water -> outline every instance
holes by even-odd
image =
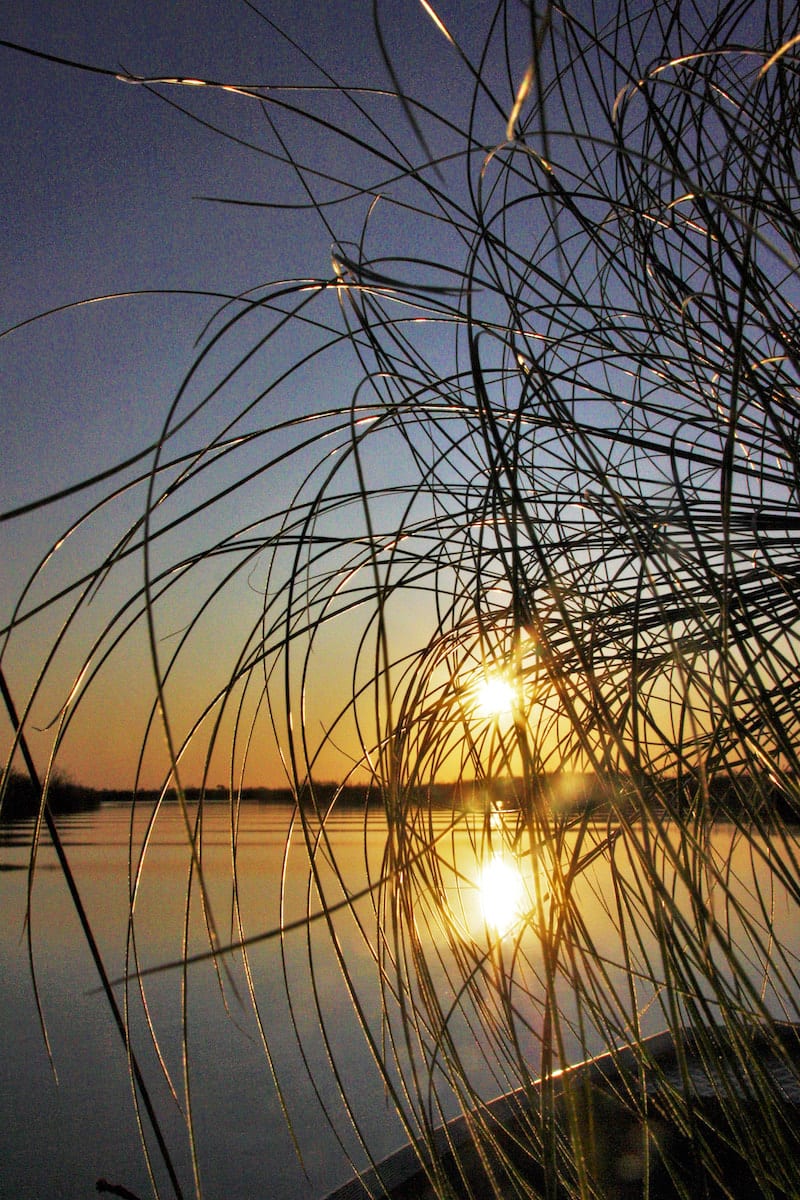
[[[309,955],[314,956],[321,1012],[335,1030],[342,1071],[358,1073],[365,1131],[383,1153],[402,1141],[402,1133],[386,1108],[381,1085],[365,1060],[363,1042],[321,929],[287,936],[283,954],[278,939],[253,947],[250,956],[253,989],[288,1109],[298,1127],[307,1175],[299,1163],[267,1061],[240,961],[231,961],[230,975],[208,962],[150,977],[145,982],[147,1005],[159,1049],[148,1031],[136,986],[128,988],[133,1040],[180,1174],[190,1195],[193,1171],[184,1115],[187,1109],[181,1031],[185,1005],[188,1078],[202,1187],[209,1197],[317,1197],[353,1173],[327,1122],[299,1054],[295,1025],[305,1040],[310,1070],[323,1101],[333,1103],[337,1090],[318,1030],[316,1006],[308,983]],[[143,1196],[149,1194],[125,1054],[104,996],[97,993],[97,977],[51,848],[41,847],[33,891],[31,928],[35,973],[57,1079],[52,1071],[37,1015],[24,926],[26,871],[28,829],[0,844],[0,1122],[0,1196],[16,1200],[93,1195],[98,1178],[121,1184]],[[181,815],[175,808],[162,813],[145,859],[135,909],[136,944],[143,967],[180,958],[185,934],[192,950],[208,948],[199,889],[194,885],[187,927],[186,898],[190,857]],[[61,823],[67,853],[110,975],[123,976],[129,891],[129,816],[126,808],[109,808]],[[245,808],[239,838],[239,902],[243,927],[250,933],[268,931],[277,921],[278,890],[289,812]],[[231,839],[228,812],[221,807],[204,818],[202,865],[221,942],[236,938],[231,912]],[[305,912],[307,861],[290,859],[287,919]],[[339,849],[359,842],[357,823],[338,822]],[[285,972],[296,1004],[292,1020],[287,1006]],[[177,1095],[173,1101],[157,1055],[161,1056]],[[155,1174],[161,1184],[166,1176],[153,1149]],[[348,1151],[358,1153],[357,1142],[349,1136]],[[349,948],[356,960],[363,951],[354,943]],[[125,987],[115,989],[123,1004]]]
[[[176,807],[161,811],[137,876],[140,848],[146,841],[145,813],[131,831],[129,810],[114,806],[61,822],[65,847],[109,974],[118,980],[137,965],[145,969],[207,951],[212,919],[221,943],[258,935],[248,948],[247,974],[240,954],[144,976],[141,993],[135,983],[114,987],[121,1005],[127,1000],[131,1039],[186,1195],[193,1195],[195,1174],[210,1200],[318,1200],[368,1161],[354,1126],[377,1159],[406,1140],[363,1030],[367,1029],[378,1054],[388,1051],[387,1032],[399,1030],[392,998],[380,993],[376,963],[382,949],[371,895],[356,904],[359,922],[344,908],[334,918],[335,946],[325,921],[302,924],[306,911],[320,911],[319,888],[330,906],[343,899],[342,882],[331,865],[335,860],[352,895],[378,876],[387,837],[383,819],[344,815],[331,822],[330,844],[317,855],[314,886],[301,838],[284,858],[291,813],[287,808],[243,807],[237,834],[234,891],[230,815],[222,805],[205,810],[201,856],[206,895],[198,887],[182,816]],[[51,1067],[36,1008],[25,924],[29,827],[0,830],[0,1197],[17,1200],[94,1195],[98,1179],[123,1185],[144,1198],[150,1191],[126,1058],[52,850],[42,844],[33,887],[30,928],[34,973],[53,1060]],[[716,851],[751,909],[758,891],[769,900],[764,923],[790,974],[800,947],[795,910],[784,893],[774,890],[766,865],[723,829],[714,835]],[[476,864],[465,834],[441,842],[441,895],[452,898],[452,917],[475,935],[482,922],[478,891],[447,873],[451,858],[468,877]],[[579,879],[581,911],[595,948],[614,964],[616,932],[606,901],[610,892],[607,865],[601,859]],[[455,1012],[448,1027],[465,1069],[488,1097],[515,1082],[491,1071],[474,1011]],[[446,1001],[457,993],[452,957],[441,951],[421,892],[415,909],[433,985]],[[147,1119],[142,1118],[153,1171],[164,1196],[172,1195]],[[794,976],[786,987],[764,984],[769,1005],[783,1016]],[[536,993],[539,965],[532,949],[525,964],[529,991],[517,991],[517,1004]],[[644,1033],[660,1028],[660,1008],[640,995]],[[298,925],[283,937],[261,937],[279,926],[283,875],[283,926]],[[132,941],[127,936],[132,879],[137,880]],[[535,1071],[535,1010],[531,1005],[530,1066]],[[752,975],[763,984],[763,963],[752,946]],[[304,1158],[301,1165],[281,1106],[287,1110]],[[443,1114],[454,1114],[457,1104],[443,1088]],[[340,1090],[352,1105],[350,1119],[342,1108]],[[565,984],[562,1007],[568,1013],[572,999]],[[397,1047],[401,1069],[409,1058]],[[609,983],[619,982],[609,964]],[[348,965],[345,979],[337,955]]]

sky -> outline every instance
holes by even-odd
[[[236,292],[284,275],[328,272],[330,240],[316,222],[198,201],[201,194],[257,199],[291,195],[279,170],[245,147],[235,147],[196,124],[147,91],[3,50],[2,86],[8,119],[3,128],[4,285],[1,299],[3,328],[54,306],[87,297],[138,288],[196,288]],[[197,334],[197,304],[168,301],[155,325],[144,305],[110,305],[93,325],[94,360],[86,363],[77,323],[55,322],[29,350],[53,352],[43,380],[29,379],[32,354],[19,338],[7,346],[6,438],[12,438],[12,475],[3,474],[3,507],[32,498],[46,478],[57,485],[75,476],[75,460],[92,454],[99,441],[94,432],[87,446],[86,413],[104,422],[103,443],[107,451],[128,440],[119,406],[135,404],[135,428],[166,384],[178,377],[192,351],[192,341],[182,347],[175,333]],[[140,4],[4,5],[2,36],[51,54],[134,73],[189,75],[240,82],[293,82],[317,74],[239,0],[224,3]],[[369,5],[322,4],[312,25],[298,30],[297,5],[273,5],[271,11],[318,53],[333,53],[337,71],[378,75],[375,52],[363,62],[370,39]],[[254,104],[230,95],[215,105],[203,104],[210,97],[164,88],[163,95],[219,116],[229,129],[266,140]],[[46,449],[48,472],[33,477],[28,461],[34,441],[38,460]],[[120,330],[127,330],[129,363],[119,354]],[[174,361],[172,380],[162,373],[164,359]],[[115,401],[103,411],[103,398],[113,390]],[[52,435],[57,445],[42,447],[42,435]],[[308,156],[318,158],[318,146],[307,144]],[[92,402],[85,392],[97,380]]]
[[[0,13],[0,39],[51,56],[47,61],[0,44],[4,121],[0,130],[0,421],[4,451],[0,490],[0,607],[2,667],[41,773],[49,762],[91,786],[159,786],[177,762],[183,783],[281,785],[293,771],[340,779],[367,769],[357,747],[379,743],[378,727],[398,729],[410,757],[437,753],[440,713],[457,714],[469,669],[503,656],[535,607],[542,641],[577,653],[572,718],[555,688],[550,709],[534,700],[537,747],[550,740],[559,762],[562,719],[581,741],[583,636],[593,653],[609,594],[635,615],[635,533],[641,511],[662,515],[686,493],[714,510],[721,492],[714,471],[727,443],[724,396],[708,419],[707,398],[739,377],[725,354],[728,294],[712,302],[702,212],[682,218],[722,177],[735,191],[740,155],[721,136],[735,112],[734,137],[761,137],[760,103],[781,95],[760,82],[758,63],[775,49],[781,6],[724,5],[723,43],[752,40],[757,53],[700,57],[725,85],[708,88],[689,64],[699,9],[686,3],[674,25],[666,7],[587,0],[572,5],[544,49],[542,110],[533,87],[520,108],[523,136],[507,141],[508,120],[531,57],[526,5],[442,1],[436,8],[459,48],[438,29],[426,0],[333,0],[311,7],[284,0],[49,4],[9,0]],[[773,485],[782,504],[794,484],[752,465],[769,455],[757,396],[734,470],[743,523]],[[532,499],[534,532],[507,507],[500,460],[478,404],[482,385],[513,436],[516,476]],[[653,580],[654,650],[670,659],[677,590],[696,587],[690,554],[683,582],[672,561]],[[625,707],[631,629],[622,620],[609,686]],[[758,295],[748,325],[754,359],[774,364]],[[778,310],[795,293],[794,275],[765,252]],[[356,299],[380,319],[380,346],[352,333]],[[348,259],[371,265],[377,285],[354,290]],[[387,646],[375,617],[378,583],[386,593]],[[482,349],[473,362],[463,319],[468,309]],[[478,285],[451,299],[469,261]],[[396,86],[422,103],[410,115],[392,94]],[[652,752],[670,754],[669,719]],[[627,535],[609,549],[608,530],[628,522]],[[379,675],[384,654],[395,664],[386,690]],[[0,753],[9,753],[13,730],[0,723]],[[536,693],[538,645],[525,661]],[[709,286],[696,316],[684,301]],[[547,81],[554,46],[560,75]],[[698,605],[702,637],[715,638]],[[552,177],[570,200],[555,203]],[[736,221],[730,253],[741,253]]]
[[[315,214],[247,205],[228,206],[203,196],[295,204],[303,195],[296,179],[255,147],[276,148],[258,106],[242,95],[176,87],[144,88],[0,47],[3,112],[0,194],[2,252],[0,414],[4,450],[0,510],[5,515],[123,461],[158,437],[170,405],[197,353],[197,338],[224,298],[285,278],[327,278],[331,270],[331,232]],[[0,19],[0,38],[57,57],[138,76],[187,77],[242,84],[324,83],[321,72],[242,0],[64,4],[8,1]],[[64,706],[98,631],[142,581],[138,558],[119,567],[69,624],[56,657],[47,657],[69,608],[67,601],[24,623],[3,647],[3,668],[20,711],[47,665],[28,720],[28,738],[43,772]],[[82,701],[58,755],[59,765],[72,777],[95,786],[127,786],[131,781],[153,690],[147,641],[141,629],[125,636]],[[384,86],[390,81],[375,39],[371,0],[332,0],[312,8],[278,0],[265,0],[262,11],[341,80]],[[460,102],[456,55],[418,3],[385,5],[383,32],[405,88],[425,94],[438,112],[457,114]],[[32,572],[67,527],[105,492],[103,485],[0,524],[0,606],[5,623]],[[223,678],[243,634],[258,619],[260,583],[249,576],[184,659],[186,711]],[[133,489],[76,530],[49,562],[24,604],[34,607],[99,559],[141,512],[142,489]],[[334,353],[270,397],[272,420],[348,398],[354,376],[345,355]],[[325,171],[378,181],[386,166],[280,114],[294,153]],[[280,341],[221,397],[214,412],[195,421],[180,448],[216,431],[264,375],[277,376],[307,345],[295,334]],[[471,53],[491,6],[438,6]],[[428,252],[421,231],[398,211],[381,228],[387,244]],[[392,136],[412,152],[420,151],[406,118],[394,104],[380,114]],[[289,468],[270,473],[264,508],[287,503],[296,480]],[[337,235],[358,236],[369,199],[335,211]],[[158,636],[175,639],[190,618],[196,595],[189,589]],[[285,776],[274,751],[264,752],[256,781],[280,784]],[[251,144],[234,144],[178,111],[172,100]],[[181,534],[183,553],[210,535],[202,520]],[[142,777],[149,786],[163,778],[163,753],[155,752]],[[336,121],[335,103],[322,94],[318,111]],[[253,499],[242,497],[238,520],[253,519]],[[0,751],[9,749],[10,726],[2,724]],[[79,301],[125,293],[100,303],[76,305]],[[203,765],[197,761],[186,773],[192,783]]]

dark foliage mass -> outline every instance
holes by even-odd
[[[9,775],[6,785],[0,819],[5,821],[28,820],[38,816],[42,800],[40,787],[28,775],[13,770]],[[104,797],[103,793],[71,782],[65,778],[55,778],[49,792],[48,800],[53,813],[64,814],[91,811],[98,808]]]

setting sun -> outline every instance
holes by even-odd
[[[486,719],[510,716],[513,711],[515,699],[515,690],[508,680],[499,675],[494,675],[486,678],[479,686],[476,693],[476,711],[479,716]]]

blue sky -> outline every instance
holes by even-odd
[[[4,514],[121,462],[157,438],[169,406],[197,353],[196,339],[222,300],[277,279],[330,275],[331,232],[314,213],[256,206],[260,202],[295,204],[306,197],[296,177],[255,148],[279,149],[257,103],[239,95],[165,86],[153,91],[0,47],[3,112],[0,193],[3,275],[0,308],[2,371],[0,419],[4,449],[0,509]],[[237,84],[325,84],[323,73],[240,0],[181,3],[12,3],[3,6],[0,37],[56,57],[141,76],[190,76]],[[262,10],[340,80],[384,87],[390,82],[375,39],[371,2],[293,5],[282,0]],[[443,115],[461,116],[470,76],[418,3],[382,6],[384,33],[405,88],[422,95]],[[126,650],[126,668],[103,698],[82,705],[87,714],[107,713],[115,737],[92,749],[90,733],[72,735],[62,762],[73,775],[116,783],[132,766],[116,745],[146,712],[144,679],[134,720],[135,679],[147,660],[142,644]],[[58,537],[103,490],[95,489],[0,526],[0,548],[5,564],[0,604],[6,620],[26,578]],[[392,172],[384,159],[339,143],[332,133],[275,112],[293,155],[323,172],[375,185]],[[48,567],[39,594],[55,591],[105,551],[142,508],[137,490],[74,535]],[[269,403],[271,420],[347,399],[354,380],[344,354],[333,354],[275,392]],[[271,344],[268,360],[257,359],[176,448],[193,449],[204,432],[222,428],[226,403],[234,408],[314,344],[310,329],[308,344],[297,334]],[[66,604],[22,629],[3,660],[19,704],[23,704],[47,645],[68,610]],[[90,639],[91,620],[84,619],[62,666],[50,666],[47,704],[40,698],[30,734],[44,759],[54,731],[36,733],[56,715]],[[440,256],[430,231],[400,209],[380,210],[372,224],[385,251]],[[387,136],[418,159],[423,153],[397,104],[378,101],[374,111]],[[97,628],[137,583],[138,565],[130,562],[93,605]],[[455,3],[438,7],[471,53],[483,35],[480,22]],[[371,197],[331,210],[338,237],[358,237]],[[292,494],[291,470],[272,472],[264,507],[278,506]],[[328,92],[301,100],[335,125],[345,118]],[[251,145],[234,144],[177,111],[180,104]],[[244,328],[240,340],[230,339],[230,362],[255,334]],[[256,205],[223,205],[204,196],[255,201]],[[320,178],[320,194],[338,196],[342,189]],[[224,372],[224,355],[217,355],[207,377]],[[381,146],[383,133],[363,126],[364,135]],[[126,295],[96,304],[77,303],[117,293]],[[73,306],[41,320],[29,319],[63,306]],[[502,112],[491,120],[502,137]]]

